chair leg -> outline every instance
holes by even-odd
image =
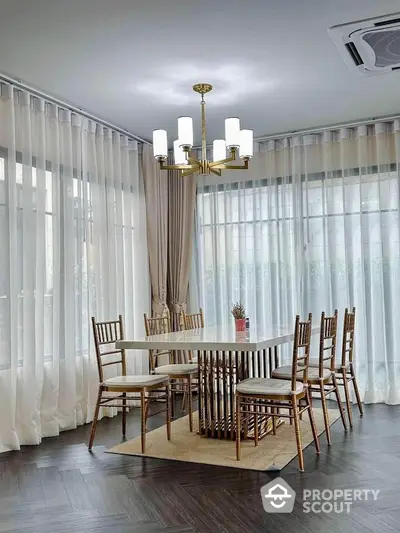
[[[299,418],[301,422],[303,418],[303,413],[300,413]],[[312,402],[312,397],[311,390],[309,396],[310,398],[310,402]],[[301,399],[299,402],[299,408],[301,408]]]
[[[275,417],[276,410],[274,406],[272,409],[271,407],[272,419],[272,429],[273,435],[276,435],[276,415]],[[291,418],[290,420],[291,424],[293,423]]]
[[[297,448],[299,464],[299,470],[304,473],[304,462],[302,445],[302,441],[300,427],[300,423],[298,409],[297,400],[295,395],[293,395],[292,400],[292,407],[295,430],[295,433]]]
[[[184,412],[186,409],[186,403],[188,399],[188,397],[187,399],[188,394],[186,390],[183,393],[183,397],[181,407],[182,412]]]
[[[146,401],[145,406],[145,420],[146,422],[148,418],[148,414],[150,406],[150,402],[148,401]],[[151,390],[149,393],[150,397],[151,395]]]
[[[335,394],[340,413],[341,418],[344,428],[345,431],[347,431],[347,424],[346,419],[345,412],[341,399],[338,385],[336,376],[333,373],[332,380],[333,378],[334,390]]]
[[[328,445],[331,445],[331,436],[329,420],[328,412],[328,408],[325,394],[325,390],[323,382],[321,380],[320,385],[320,390],[322,407],[324,419],[324,422],[326,434]]]
[[[353,427],[353,423],[352,410],[350,395],[349,384],[347,378],[347,371],[346,367],[342,367],[341,371],[343,382],[344,389],[345,393],[346,403],[349,422],[350,427]]]
[[[145,453],[146,441],[146,408],[145,391],[142,391],[141,394],[141,449],[143,455]]]
[[[358,406],[360,412],[360,416],[363,416],[363,408],[361,400],[357,383],[353,367],[353,363],[351,363],[350,366],[350,371],[352,378],[354,389]]]
[[[252,416],[246,413],[244,417],[244,432],[243,430],[244,436],[244,440],[246,440],[248,439],[248,435],[249,429],[248,431],[249,425],[249,417]],[[247,401],[245,397],[244,400],[247,404]],[[254,419],[256,418],[254,417],[253,417]],[[247,406],[246,409],[247,411]]]
[[[254,436],[255,446],[258,446],[259,437],[258,418],[257,414],[255,414],[253,415],[254,425]],[[257,413],[258,411],[258,405],[255,405],[254,408],[254,412]]]
[[[89,452],[92,448],[92,447],[96,431],[97,424],[99,411],[100,407],[100,403],[102,395],[102,387],[100,384],[99,388],[97,401],[94,414],[89,442],[88,446]]]
[[[306,399],[308,407],[308,411],[309,419],[313,435],[316,451],[317,454],[320,454],[320,446],[319,439],[315,422],[313,411],[312,404],[310,400],[310,392],[311,391],[307,390],[306,397]]]
[[[167,438],[169,442],[171,439],[171,426],[170,405],[170,390],[169,385],[166,385],[166,416],[167,434]]]
[[[238,394],[236,394],[236,399],[235,397],[236,405],[236,453],[237,461],[240,461],[241,455],[241,444],[240,440],[241,426],[241,420],[240,403],[240,399]]]
[[[193,414],[192,395],[192,379],[190,374],[188,377],[188,401],[189,421],[189,427],[191,433],[193,430]]]
[[[126,434],[126,411],[127,407],[126,393],[123,393],[122,396],[122,434],[124,438]]]
[[[173,420],[175,417],[175,401],[176,397],[175,390],[174,391],[176,384],[174,381],[171,388],[171,416]]]

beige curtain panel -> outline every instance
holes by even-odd
[[[182,310],[186,310],[189,278],[191,266],[193,237],[194,219],[196,196],[196,179],[193,175],[182,178],[179,171],[169,171],[168,179],[169,187],[168,263],[168,305],[172,315],[174,329],[179,329],[179,315]]]
[[[168,234],[168,181],[166,173],[161,173],[152,153],[152,147],[144,144],[143,148],[142,161],[146,203],[147,235],[149,259],[149,264],[152,294],[152,312],[156,315],[162,314],[165,309],[167,302],[167,280]]]
[[[379,123],[368,125],[364,125],[352,128],[348,127],[311,135],[296,136],[277,140],[270,140],[264,145],[265,161],[268,167],[268,178],[279,177],[295,174],[308,174],[354,168],[363,168],[375,165],[390,164],[396,163],[397,153],[397,148],[400,138],[400,119],[389,123]]]

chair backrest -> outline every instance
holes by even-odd
[[[102,322],[97,322],[94,316],[92,319],[92,323],[98,370],[100,383],[104,382],[104,377],[103,368],[107,366],[118,364],[122,364],[122,375],[126,376],[126,364],[125,349],[115,349],[114,345],[116,341],[124,339],[124,329],[122,316],[120,314],[118,320]],[[106,349],[111,345],[112,345],[112,349]]]
[[[200,308],[199,313],[189,314],[185,313],[182,309],[180,316],[180,331],[195,329],[204,328],[204,317],[202,308]],[[192,363],[193,357],[193,350],[190,350],[183,352],[185,355],[185,359]]]
[[[165,314],[159,317],[149,318],[145,312],[144,317],[145,331],[147,336],[160,334],[167,333],[171,333],[171,320],[169,315]],[[154,370],[157,365],[157,358],[162,355],[170,354],[169,350],[149,350],[149,358],[150,372],[155,371]]]
[[[333,372],[335,368],[336,348],[337,338],[338,310],[336,309],[333,316],[325,316],[325,312],[321,312],[320,335],[319,362],[319,377],[323,379],[324,372],[324,368],[327,368],[327,364],[329,363],[329,367]]]
[[[301,322],[299,315],[296,316],[293,348],[292,371],[291,385],[292,391],[296,391],[296,381],[300,381],[298,376],[302,376],[301,380],[306,386],[308,379],[308,373],[312,325],[312,314],[309,313],[307,321]]]
[[[202,308],[200,308],[198,313],[188,314],[183,311],[182,310],[181,315],[180,324],[181,328],[186,330],[204,328],[204,317]]]
[[[343,329],[342,354],[342,366],[346,366],[348,363],[353,361],[354,342],[355,330],[355,316],[356,310],[354,306],[351,313],[346,307],[345,311]]]
[[[169,315],[164,315],[157,317],[149,318],[145,312],[144,316],[144,320],[146,335],[148,336],[152,335],[156,335],[166,333],[171,333],[171,324]]]

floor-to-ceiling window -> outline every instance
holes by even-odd
[[[322,310],[329,313],[338,308],[342,318],[345,307],[357,306],[357,365],[365,401],[400,402],[400,338],[396,322],[400,309],[400,230],[399,211],[400,207],[398,157],[399,135],[393,124],[386,129],[378,128],[337,132],[326,143],[326,137],[306,139],[293,145],[276,145],[258,156],[263,162],[262,175],[250,175],[242,181],[227,180],[223,183],[199,182],[197,201],[197,252],[201,301],[209,324],[231,321],[230,308],[233,301],[242,300],[245,304],[251,323],[261,329],[270,324],[292,324],[296,313],[305,314],[312,311],[316,323]]]
[[[95,404],[98,379],[90,325],[91,315],[100,320],[116,319],[120,313],[124,316],[127,335],[141,333],[143,312],[149,307],[146,235],[142,222],[145,218],[137,143],[115,131],[6,84],[0,86],[0,238],[2,245],[0,258],[0,451],[40,442],[41,438],[89,421]],[[129,360],[130,371],[141,373],[145,355],[139,353]]]

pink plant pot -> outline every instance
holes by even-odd
[[[235,331],[238,332],[242,332],[246,331],[246,319],[235,319]]]

